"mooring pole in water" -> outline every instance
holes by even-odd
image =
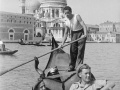
[[[66,46],[67,46],[73,43],[82,39],[86,37],[87,36],[83,36],[83,37],[76,40],[72,41],[71,42],[66,44],[61,47],[56,48],[38,57],[36,58],[40,58],[50,53],[54,52],[54,51]],[[4,75],[6,73],[11,71],[15,69],[28,63],[34,61],[34,59],[33,59],[31,60],[30,60],[24,63],[18,65],[14,67],[4,71],[0,72],[0,76]]]

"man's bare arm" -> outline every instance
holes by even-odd
[[[84,22],[81,18],[80,15],[77,15],[77,19],[79,22],[83,27],[84,31],[84,35],[87,35],[87,28]]]
[[[64,44],[67,39],[69,29],[66,25],[64,28],[65,29],[64,36],[62,42],[61,46],[62,45],[64,45]]]
[[[110,81],[107,81],[107,84],[100,90],[113,90],[113,89],[115,85],[115,83]]]

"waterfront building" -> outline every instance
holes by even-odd
[[[107,21],[108,22],[101,23],[99,26],[99,31],[102,32],[112,32],[113,30],[113,22]]]
[[[120,32],[120,22],[114,22],[116,23],[112,23],[114,24],[113,26],[114,32],[116,29],[116,32]]]
[[[40,40],[48,41],[52,38],[50,38],[51,34],[51,32],[57,41],[61,41],[64,34],[63,24],[64,24],[60,19],[64,18],[63,17],[63,8],[67,5],[67,1],[65,0],[20,0],[21,2],[21,6],[22,14],[19,14],[7,12],[0,12],[0,39],[1,39],[6,42],[17,42],[20,40],[18,39],[23,39],[28,42],[32,42]],[[112,42],[120,42],[120,33],[119,35],[120,29],[120,22],[113,23],[113,22],[108,21],[103,23],[102,23],[99,25],[92,25],[86,24],[87,28],[87,41],[90,42]],[[68,37],[67,41],[70,41],[70,31]]]
[[[93,41],[97,42],[106,43],[120,43],[120,33],[116,32],[118,33],[114,32],[108,32],[110,33],[106,32],[96,32],[94,35],[92,32],[91,36],[93,40]]]
[[[105,38],[104,41],[107,41],[107,42],[116,42],[116,43],[120,43],[120,22],[114,23],[114,22],[106,21],[106,22],[102,23],[99,25],[99,33],[103,32],[102,33],[106,33],[105,37],[102,35],[102,37],[104,37]],[[103,39],[102,39],[103,40]]]
[[[67,1],[65,0],[43,0],[40,2],[41,4],[35,15],[37,17],[38,21],[38,25],[42,25],[41,26],[43,28],[40,28],[36,29],[36,34],[44,31],[46,33],[46,37],[47,36],[51,35],[49,34],[52,33],[56,40],[61,41],[64,34],[63,25],[63,21],[62,23],[59,19],[63,18],[63,8],[67,5]],[[87,25],[88,33],[99,31],[99,29],[98,25]],[[67,39],[67,41],[68,41],[72,40],[70,38],[70,31]],[[42,22],[47,23],[43,25],[39,24]],[[87,39],[87,40],[91,39],[89,37],[91,35],[86,36],[88,37]]]
[[[87,24],[86,27],[87,25],[87,42],[93,42],[94,40],[92,36],[92,34],[96,34],[96,32],[99,32],[99,26],[97,25],[91,25]]]
[[[107,21],[105,22],[100,24],[99,27],[99,32],[120,32],[120,22],[115,23],[113,22]]]
[[[92,41],[95,42],[107,42],[116,43],[120,43],[120,23],[118,22],[119,23],[115,23],[107,21],[107,22],[102,23],[98,26],[99,30],[98,32],[98,30],[96,31],[97,30],[93,31],[89,30],[87,38],[88,38],[87,41],[92,42]]]
[[[46,34],[49,35],[51,34],[49,33],[52,33],[56,40],[61,41],[62,38],[64,34],[63,26],[63,22],[59,20],[59,19],[63,17],[63,9],[67,4],[66,0],[41,0],[39,9],[36,11],[35,16],[37,17],[38,21],[38,23],[44,22],[45,23],[44,25],[46,26],[40,26],[43,28],[40,28],[36,29],[36,32],[43,31],[42,29],[44,29]]]
[[[17,13],[3,12],[1,10],[0,15],[0,39],[4,41],[5,42],[17,42],[20,40],[18,39],[23,39],[27,41],[32,41],[34,39],[34,35],[35,27],[34,28],[35,22],[36,22],[34,17],[30,15],[20,14]]]
[[[62,18],[63,9],[67,4],[66,0],[43,0],[40,2],[37,0],[20,0],[21,2],[21,6],[22,14],[19,14],[7,12],[0,12],[0,37],[3,41],[8,42],[18,42],[19,39],[25,39],[23,40],[29,41],[36,40],[36,37],[44,37],[41,39],[45,39],[46,34],[49,35],[50,35],[51,31],[52,33],[56,39],[62,38],[64,33],[63,26],[63,22],[59,21],[61,20],[57,20],[55,19]],[[54,20],[56,21],[53,21]],[[54,22],[51,22],[52,21]]]

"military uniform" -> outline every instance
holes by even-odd
[[[86,86],[81,85],[80,80],[79,82],[75,82],[75,83],[71,85],[70,90],[99,90],[107,84],[107,80],[96,80],[94,81],[89,82],[91,83],[84,85]]]

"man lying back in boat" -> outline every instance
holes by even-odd
[[[114,83],[106,80],[96,80],[91,78],[91,67],[86,64],[81,64],[83,65],[78,66],[77,70],[77,74],[80,79],[79,82],[75,82],[75,83],[71,85],[70,90],[112,90],[115,85]]]

